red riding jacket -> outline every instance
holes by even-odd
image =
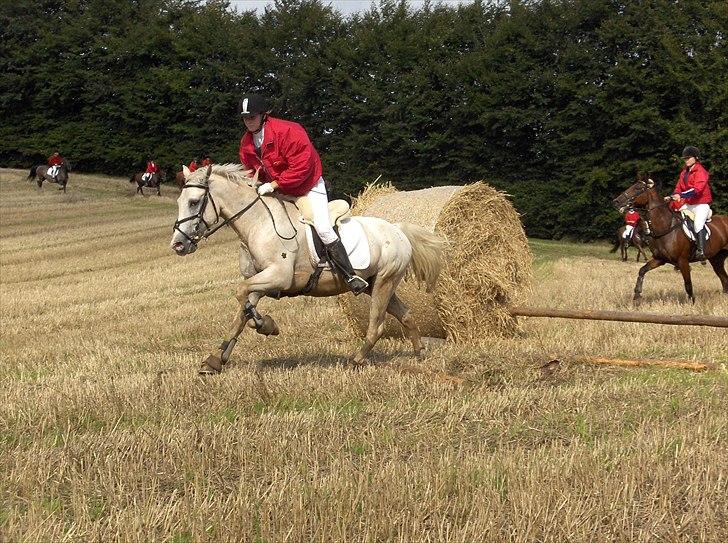
[[[627,212],[624,217],[626,224],[634,227],[638,224],[641,218],[638,212],[632,210]]]
[[[155,173],[158,171],[158,167],[154,161],[149,161],[147,164],[145,173]]]
[[[265,182],[277,181],[280,193],[295,196],[304,196],[315,186],[322,174],[322,166],[320,158],[305,130],[299,123],[268,117],[264,126],[264,139],[261,146],[261,156],[259,157],[254,147],[252,133],[246,132],[241,140],[239,153],[241,162],[248,168],[260,170],[259,180]]]
[[[194,161],[191,161],[188,167],[191,173],[192,172],[196,171],[198,168],[197,162],[193,160]]]
[[[49,166],[52,166],[59,165],[63,164],[63,159],[61,156],[57,155],[53,155],[49,157],[47,162]]]
[[[709,183],[709,173],[701,164],[696,162],[691,169],[684,168],[680,173],[677,184],[673,193],[681,195],[687,204],[709,204],[713,201]]]

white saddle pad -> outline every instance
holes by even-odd
[[[370,266],[371,256],[367,238],[361,223],[354,219],[345,219],[340,222],[339,231],[339,235],[346,250],[353,268],[356,270],[362,270],[366,269]],[[320,255],[317,255],[313,241],[311,226],[306,229],[306,234],[309,251],[311,258],[312,265],[316,266],[321,260]]]
[[[695,235],[695,233],[691,231],[686,223],[683,223],[683,230],[686,235],[691,241],[695,241],[696,240]],[[711,231],[709,226],[707,222],[705,226],[706,232],[706,241],[710,238],[711,232]]]

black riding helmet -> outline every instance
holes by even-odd
[[[699,149],[696,147],[692,146],[688,146],[683,149],[682,154],[682,158],[688,158],[692,157],[698,159],[700,154]]]
[[[257,94],[248,94],[243,96],[238,105],[238,112],[240,116],[244,118],[259,114],[264,114],[268,112],[270,108],[266,98]]]

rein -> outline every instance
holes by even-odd
[[[649,216],[651,212],[659,208],[669,205],[669,202],[663,201],[663,202],[651,208],[647,207],[641,208],[635,208],[646,213],[646,221],[650,230],[648,235],[654,239],[659,239],[674,231],[682,226],[682,220],[678,220],[675,224],[672,224],[675,218],[675,214],[671,212],[671,224],[670,228],[666,231],[660,234],[653,234],[653,228]],[[640,194],[634,195],[636,196]]]

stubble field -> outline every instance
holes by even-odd
[[[277,320],[283,335],[268,339],[246,331],[223,375],[202,379],[195,374],[200,361],[221,341],[236,308],[237,242],[231,232],[220,232],[193,255],[180,259],[169,250],[177,189],[166,186],[161,197],[133,197],[134,187],[121,178],[72,174],[65,196],[53,184],[40,191],[25,180],[26,171],[3,169],[0,178],[0,541],[269,542],[292,541],[513,541],[727,541],[728,526],[728,335],[722,329],[548,319],[522,319],[522,337],[462,347],[431,341],[425,361],[415,361],[406,342],[388,338],[375,346],[373,364],[358,370],[342,364],[358,345],[334,299],[263,300],[260,306]],[[533,240],[535,285],[528,305],[562,308],[628,310],[639,264],[620,262],[606,244],[583,245]],[[728,301],[710,267],[693,266],[696,305],[685,304],[681,276],[666,266],[646,277],[642,312],[728,316]],[[724,369],[703,373],[658,369],[596,367],[575,363],[584,355],[714,361]],[[563,362],[549,375],[538,368],[554,356]]]

